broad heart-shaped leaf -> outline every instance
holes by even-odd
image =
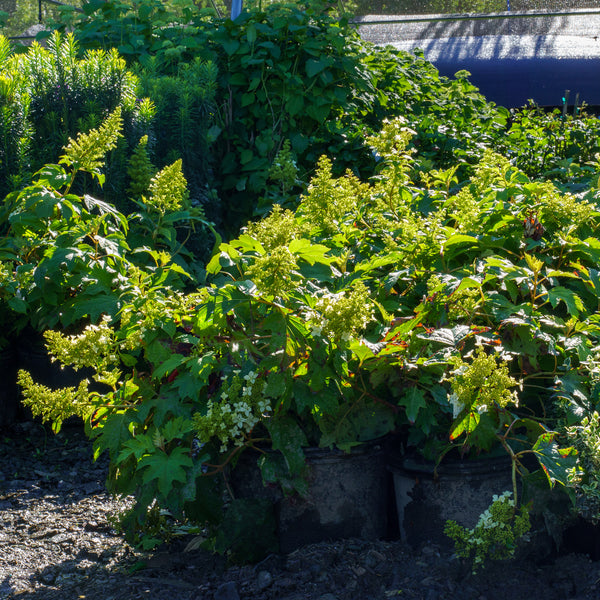
[[[444,258],[447,260],[451,260],[457,257],[457,256],[478,245],[479,241],[473,236],[461,234],[456,234],[449,237],[443,244],[443,248]]]
[[[296,474],[301,472],[304,467],[305,461],[304,453],[302,448],[308,446],[308,442],[304,433],[292,417],[288,416],[271,418],[266,424],[272,439],[272,448],[281,452],[284,457],[291,474]]]
[[[556,432],[549,432],[541,434],[532,449],[548,479],[549,484],[553,486],[556,482],[567,485],[569,471],[577,465],[577,451],[574,447],[560,448],[555,440]]]
[[[153,451],[155,447],[151,435],[147,433],[143,434],[140,434],[128,440],[124,443],[116,461],[118,463],[125,462],[130,456],[134,456],[137,462],[146,454]]]
[[[559,377],[555,377],[552,399],[559,401],[566,411],[567,424],[572,425],[580,422],[582,418],[592,410],[592,403],[590,399],[590,393],[587,386],[588,378],[580,376],[573,372],[567,372]]]
[[[267,397],[272,398],[276,400],[284,397],[289,384],[288,377],[286,377],[287,373],[274,372],[269,374],[267,380],[263,393]]]
[[[54,164],[48,164],[35,174],[38,176],[38,183],[42,184],[46,184],[51,188],[59,190],[68,183],[70,179],[70,175],[66,173],[66,172],[62,166]]]
[[[406,415],[410,423],[415,423],[419,410],[427,406],[424,393],[420,388],[413,386],[398,400],[399,404],[404,406],[406,410]]]
[[[311,78],[318,74],[331,65],[332,61],[330,57],[325,56],[318,59],[308,59],[305,66],[307,77]]]
[[[365,360],[375,358],[375,352],[384,347],[382,343],[379,347],[373,344],[369,344],[366,340],[357,340],[353,338],[350,342],[350,348],[353,354],[359,361],[361,365]]]
[[[193,428],[191,420],[179,415],[178,417],[168,420],[163,427],[160,428],[160,432],[165,439],[165,442],[170,442],[175,439],[183,439],[185,435],[191,432]]]
[[[379,438],[387,434],[394,429],[395,425],[394,413],[391,407],[379,402],[363,400],[351,406],[345,403],[340,404],[337,411],[324,414],[319,421],[319,427],[321,431],[321,439],[319,443],[321,447],[335,447],[347,452],[361,443]]]
[[[159,380],[165,376],[170,374],[176,369],[181,366],[189,360],[188,358],[180,354],[173,354],[163,362],[157,367],[154,370],[152,374],[154,379]]]
[[[185,483],[187,481],[186,468],[192,467],[193,463],[188,451],[182,447],[177,447],[169,454],[159,449],[151,455],[143,457],[138,464],[138,471],[144,471],[143,478],[143,482],[147,484],[155,480],[157,481],[158,489],[163,496],[167,497],[175,482]]]
[[[557,286],[549,289],[547,293],[549,301],[554,308],[562,301],[566,306],[570,315],[576,317],[584,310],[584,306],[580,297],[574,292],[562,286]]]

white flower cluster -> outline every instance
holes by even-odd
[[[91,324],[86,327],[81,334],[68,336],[56,331],[48,331],[44,333],[47,345],[53,360],[57,360],[63,365],[69,365],[76,369],[88,367],[93,367],[99,372],[105,370],[110,366],[118,364],[118,357],[116,352],[114,331],[109,324],[111,318],[105,315],[98,325]]]
[[[480,515],[480,517],[475,529],[483,527],[485,529],[500,528],[504,528],[507,526],[505,522],[499,521],[493,516],[490,507]],[[492,498],[492,507],[495,503],[504,502],[510,507],[514,507],[514,500],[511,498],[512,494],[510,491],[505,491],[499,496],[494,494]],[[473,540],[477,543],[483,543],[480,537]]]
[[[361,283],[357,283],[350,291],[345,290],[337,293],[327,293],[320,297],[315,306],[316,310],[307,312],[305,316],[311,328],[311,335],[316,336],[322,335],[331,339],[340,339],[346,341],[364,330],[373,318],[373,309],[369,297],[367,288]]]
[[[238,447],[243,445],[247,437],[259,421],[269,416],[271,409],[270,402],[263,396],[264,380],[258,380],[258,374],[252,370],[241,378],[239,370],[235,370],[231,378],[222,377],[222,390],[218,402],[209,401],[205,415],[198,413],[194,414],[194,425],[200,440],[207,441],[212,438],[216,438],[221,442],[220,451],[225,452],[231,443]]]

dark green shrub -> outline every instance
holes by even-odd
[[[6,38],[0,36],[0,68],[3,72],[0,76],[0,193],[16,188],[27,171],[32,147],[32,128],[28,120],[30,101],[30,96],[24,91],[20,78],[13,78],[5,74],[5,68],[10,59],[10,45]]]
[[[125,170],[123,163],[127,156],[127,147],[138,143],[140,136],[147,132],[153,117],[152,106],[146,101],[139,101],[136,95],[137,80],[125,67],[125,62],[116,51],[89,51],[82,60],[78,56],[79,49],[74,37],[55,33],[48,41],[47,49],[35,43],[28,52],[5,57],[2,66],[2,77],[4,94],[3,111],[8,117],[2,120],[8,124],[2,128],[0,142],[10,159],[3,161],[3,176],[0,182],[0,191],[5,193],[14,188],[12,181],[24,181],[44,164],[57,160],[62,148],[79,132],[85,132],[99,125],[106,116],[117,107],[121,107],[125,124],[125,136],[111,156],[106,170]],[[110,199],[119,200],[122,191],[120,187],[107,189]],[[29,143],[21,142],[25,130],[31,137]]]
[[[319,1],[307,6],[272,4],[248,10],[235,20],[215,18],[184,3],[178,12],[146,0],[134,12],[127,5],[112,0],[87,4],[85,17],[76,24],[76,35],[83,48],[117,46],[132,62],[138,58],[143,67],[137,68],[143,94],[151,97],[158,113],[148,143],[148,154],[157,167],[181,157],[193,199],[203,203],[209,216],[233,236],[247,218],[265,213],[274,202],[293,205],[322,154],[334,156],[333,173],[342,174],[347,168],[364,179],[374,174],[375,158],[363,140],[380,129],[384,120],[402,115],[416,134],[411,143],[420,152],[414,168],[425,174],[433,168],[456,167],[456,184],[465,180],[481,157],[483,146],[503,147],[514,142],[513,159],[529,173],[520,155],[523,144],[515,124],[506,138],[505,134],[511,123],[509,111],[486,101],[462,70],[452,79],[445,78],[419,54],[415,55],[366,43],[346,21],[334,18]],[[557,145],[554,163],[559,169],[561,159],[584,160],[586,148],[593,147],[595,128],[587,122],[582,128],[574,127],[567,143]],[[289,143],[288,159],[298,173],[292,185],[283,186],[271,176],[285,143]],[[111,173],[110,184],[122,187],[123,170]],[[126,15],[132,25],[128,30],[114,15]]]
[[[307,6],[271,4],[245,11],[237,20],[208,18],[207,13],[185,5],[177,14],[151,0],[139,4],[136,14],[123,2],[88,2],[84,17],[75,24],[76,36],[83,48],[116,47],[132,61],[137,58],[144,67],[138,71],[144,93],[152,98],[157,107],[156,134],[161,144],[153,147],[151,135],[149,149],[156,164],[181,156],[194,198],[206,197],[205,173],[210,173],[210,162],[204,154],[210,140],[214,140],[209,152],[215,168],[211,178],[222,205],[208,211],[211,218],[225,222],[232,235],[251,215],[264,212],[275,201],[286,203],[302,186],[283,189],[268,175],[286,139],[298,171],[298,182],[307,181],[322,153],[336,157],[334,171],[341,174],[347,168],[366,178],[374,171],[372,151],[364,145],[364,138],[380,128],[384,118],[405,115],[418,133],[416,140],[424,160],[442,160],[449,164],[457,153],[474,162],[483,136],[504,126],[506,115],[488,104],[464,76],[453,82],[439,76],[438,71],[421,57],[364,43],[352,25],[331,15],[325,2],[311,2]],[[217,86],[213,89],[214,65],[218,71]]]
[[[161,73],[156,60],[144,61],[145,68],[139,69],[139,88],[142,95],[150,98],[155,108],[155,117],[148,144],[148,151],[155,165],[159,168],[179,158],[183,159],[184,171],[192,189],[200,196],[207,194],[206,188],[210,169],[210,126],[215,108],[215,98],[217,83],[217,69],[214,63],[197,59],[189,63],[180,64],[176,74],[172,75]]]

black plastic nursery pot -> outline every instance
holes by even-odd
[[[18,391],[16,383],[17,365],[17,355],[12,345],[8,345],[0,351],[0,380],[3,382],[0,386],[0,429],[14,424],[18,419],[21,410]]]
[[[388,459],[388,467],[393,476],[393,481],[400,533],[400,537],[416,548],[431,543],[450,548],[454,543],[443,532],[446,520],[453,520],[466,528],[474,528],[481,514],[491,505],[493,496],[512,490],[511,462],[509,456],[498,456],[473,459],[446,459],[435,469],[435,464],[416,456],[404,456],[392,453]]]
[[[248,453],[245,460],[240,460],[232,475],[232,486],[236,497],[269,498],[273,503],[278,531],[279,548],[282,553],[288,553],[307,544],[351,538],[374,540],[388,537],[389,527],[388,515],[391,478],[386,466],[386,453],[382,442],[376,441],[357,446],[347,453],[337,450],[314,448],[305,449],[308,474],[308,497],[292,496],[286,497],[278,490],[264,487],[255,458]]]

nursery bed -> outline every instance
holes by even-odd
[[[414,550],[400,541],[365,542],[357,540],[343,540],[304,547],[287,556],[274,555],[255,566],[228,566],[223,558],[192,547],[193,538],[179,538],[153,552],[143,553],[123,542],[110,523],[116,511],[126,506],[126,500],[112,499],[103,489],[106,461],[92,462],[90,445],[79,429],[68,428],[56,437],[38,425],[24,423],[0,434],[0,599],[65,600],[84,598],[90,600],[213,600],[375,600],[399,597],[416,600],[444,600],[456,598],[479,600],[543,598],[547,600],[593,600],[600,596],[600,564],[583,555],[569,554],[539,565],[531,561],[499,563],[476,576],[469,575],[452,554],[433,545]]]

